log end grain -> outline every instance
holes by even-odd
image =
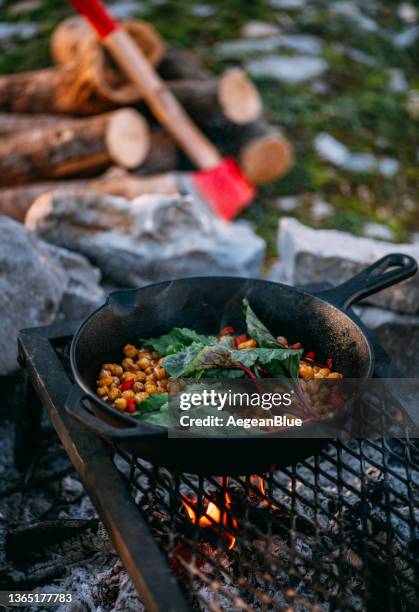
[[[294,157],[293,148],[289,141],[279,134],[270,134],[262,137],[248,143],[240,152],[240,163],[244,172],[253,184],[257,185],[272,182],[284,175],[292,166]]]
[[[51,56],[56,64],[65,64],[74,60],[77,54],[79,43],[87,36],[91,36],[92,31],[91,27],[84,17],[78,15],[74,15],[62,21],[54,30],[51,38],[50,47]]]
[[[123,167],[132,169],[138,167],[146,158],[150,148],[150,134],[148,125],[145,119],[133,109],[122,109],[113,113],[108,123],[105,138],[108,151],[111,158],[115,163]]]
[[[260,117],[263,108],[263,104],[259,93],[257,89],[241,68],[231,68],[224,72],[224,74],[220,77],[218,87],[218,100],[223,112],[224,116],[234,123],[239,124],[245,124],[254,121]]]

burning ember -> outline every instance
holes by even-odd
[[[202,503],[204,510],[202,514],[198,517],[198,498],[181,494],[182,498],[181,502],[186,511],[187,516],[193,524],[197,524],[202,528],[210,527],[214,531],[218,533],[221,525],[223,526],[222,535],[226,542],[228,550],[234,549],[237,537],[228,529],[238,532],[238,522],[236,518],[231,515],[233,503],[231,494],[227,491],[228,483],[226,476],[223,480],[223,494],[219,493],[217,497],[223,496],[220,502],[215,499],[205,498]],[[261,476],[256,475],[249,478],[254,488],[249,495],[253,500],[264,506],[269,506],[271,505],[266,498],[266,492],[264,480]]]

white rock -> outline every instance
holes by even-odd
[[[0,22],[0,43],[3,42],[8,41],[13,38],[29,39],[33,37],[38,31],[39,27],[37,23],[14,23]]]
[[[205,18],[214,15],[216,11],[215,7],[212,6],[207,4],[204,4],[200,5],[195,5],[191,7],[191,12],[194,16],[199,17]]]
[[[378,24],[370,18],[363,14],[359,7],[356,3],[349,0],[338,0],[331,3],[330,10],[334,13],[353,20],[359,27],[368,32],[374,32],[378,30]]]
[[[390,241],[394,239],[394,234],[391,229],[384,225],[379,223],[373,222],[367,222],[363,228],[363,232],[366,237],[377,239]]]
[[[259,276],[264,254],[264,242],[247,226],[225,222],[215,217],[209,210],[190,198],[178,196],[148,195],[129,201],[123,198],[90,193],[71,195],[56,192],[39,197],[28,212],[26,223],[41,237],[50,242],[84,254],[100,268],[106,280],[124,286],[140,286],[149,282],[185,276],[228,274],[243,276]]]
[[[327,64],[323,59],[309,56],[301,56],[291,57],[276,55],[271,55],[260,59],[251,60],[246,64],[246,68],[253,77],[258,78],[267,78],[293,84],[297,84],[319,77],[327,68]]]
[[[17,369],[17,334],[23,328],[45,325],[52,323],[57,313],[67,285],[67,277],[62,267],[51,258],[46,248],[22,225],[6,217],[0,216],[0,348],[0,376],[11,374]]]
[[[314,147],[319,156],[323,159],[339,167],[351,172],[364,173],[379,173],[387,177],[392,177],[399,171],[399,162],[392,158],[383,158],[379,159],[369,153],[351,153],[348,147],[329,134],[325,133],[320,133],[315,138],[314,143]]]
[[[279,268],[275,270],[277,280],[295,285],[301,285],[318,282],[329,282],[333,285],[337,285],[386,254],[400,252],[410,255],[419,261],[419,244],[395,244],[369,238],[357,237],[339,230],[318,230],[305,226],[294,218],[280,218],[278,238],[278,251],[281,257]],[[368,298],[368,302],[382,307],[409,314],[419,313],[419,274],[412,278]]]
[[[214,50],[220,57],[229,58],[240,58],[254,54],[271,53],[281,49],[288,49],[295,52],[308,55],[318,55],[321,51],[321,43],[317,37],[311,35],[299,34],[290,35],[289,34],[279,35],[228,41],[222,42],[215,45]]]
[[[272,8],[276,9],[287,10],[294,10],[298,9],[303,8],[304,4],[304,0],[269,0],[269,4]]]
[[[320,221],[325,219],[331,216],[334,211],[334,207],[329,203],[319,196],[316,195],[313,199],[311,208],[310,213],[311,218],[315,221]]]
[[[418,18],[418,13],[416,9],[412,4],[408,3],[402,3],[397,10],[397,14],[399,18],[407,23],[415,23]]]
[[[302,200],[303,196],[297,196],[289,196],[276,199],[276,204],[279,209],[286,212],[291,212],[295,210],[302,204]]]
[[[393,38],[393,42],[396,47],[402,49],[406,48],[410,46],[415,43],[419,36],[419,26],[413,26],[406,29],[399,33]]]
[[[404,73],[401,69],[395,68],[390,68],[388,72],[389,72],[389,86],[390,90],[396,93],[400,93],[406,91],[408,88],[408,84]]]
[[[241,35],[246,38],[252,38],[268,37],[276,35],[282,32],[277,24],[262,21],[258,21],[254,20],[247,23],[243,26],[240,32]]]
[[[315,150],[321,158],[334,164],[340,166],[344,166],[348,158],[349,153],[347,147],[332,136],[326,133],[320,133],[315,137],[314,144]]]

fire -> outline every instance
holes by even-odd
[[[222,483],[224,491],[223,496],[224,503],[218,505],[214,499],[204,499],[204,510],[202,515],[198,517],[197,509],[198,501],[196,497],[192,499],[182,494],[182,504],[186,511],[188,518],[193,524],[197,524],[202,528],[210,528],[217,532],[220,525],[224,526],[223,535],[226,541],[229,551],[235,546],[236,537],[228,530],[232,528],[236,531],[238,527],[238,522],[228,511],[232,509],[232,499],[230,494],[227,490],[228,484],[228,477],[223,477]],[[255,474],[249,478],[252,488],[249,494],[250,501],[253,500],[264,507],[277,508],[267,500],[265,482],[261,476]]]
[[[209,501],[203,515],[198,518],[197,513],[194,507],[198,503],[194,500],[192,500],[183,495],[182,503],[186,511],[188,516],[192,523],[197,524],[202,528],[209,527],[216,531],[218,530],[217,525],[221,524],[225,527],[228,527],[230,522],[232,528],[236,530],[238,526],[237,520],[233,517],[229,518],[227,511],[231,509],[232,500],[228,492],[224,491],[224,505],[225,509],[221,510],[214,501]],[[236,542],[236,537],[229,531],[226,528],[223,532],[223,536],[225,537],[228,549],[231,550],[234,546]]]

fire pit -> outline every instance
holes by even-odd
[[[418,601],[419,499],[419,458],[414,441],[382,440],[335,441],[314,458],[262,477],[252,476],[205,477],[169,471],[132,457],[116,446],[110,446],[74,422],[64,411],[64,402],[72,385],[67,353],[76,325],[65,325],[23,331],[20,336],[20,359],[27,372],[28,401],[19,428],[15,459],[22,466],[30,460],[41,404],[47,408],[55,428],[111,536],[117,550],[137,589],[141,599],[149,610],[186,610],[194,607],[205,610],[411,610]],[[376,343],[376,375],[384,371],[389,360]]]

